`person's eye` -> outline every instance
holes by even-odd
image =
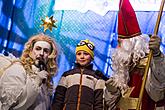
[[[81,55],[80,51],[79,53],[78,51],[76,55]]]
[[[84,55],[89,55],[89,53],[85,52],[84,51]]]
[[[35,50],[41,50],[41,48],[40,47],[36,47]]]
[[[50,50],[48,49],[44,49],[45,54],[46,53],[50,53]]]

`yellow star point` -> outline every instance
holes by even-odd
[[[53,27],[57,28],[57,27],[54,23],[58,21],[56,20],[54,20],[52,15],[50,18],[49,18],[47,15],[45,19],[41,19],[41,21],[44,23],[40,25],[44,27],[44,33],[48,28],[52,33],[52,29]]]

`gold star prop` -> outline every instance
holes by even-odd
[[[44,33],[48,28],[52,33],[52,29],[53,27],[57,28],[57,26],[53,24],[56,22],[57,22],[57,20],[53,20],[53,16],[50,17],[50,19],[47,15],[45,19],[41,19],[41,21],[44,23],[40,25],[44,27]]]

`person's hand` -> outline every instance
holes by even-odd
[[[110,79],[106,81],[105,85],[108,91],[113,93],[116,92],[117,92],[118,88],[117,87],[117,83],[113,80],[115,79],[111,78]]]
[[[39,72],[37,72],[37,75],[35,79],[36,83],[40,86],[42,84],[43,80],[47,80],[48,72],[44,70],[43,70]]]
[[[54,94],[55,90],[55,85],[54,87],[53,83],[50,83],[49,87],[48,88],[48,95],[51,96]]]
[[[153,52],[153,56],[157,56],[160,55],[160,44],[161,40],[158,36],[154,35],[152,35],[149,42],[149,50],[150,48]]]

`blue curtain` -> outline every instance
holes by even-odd
[[[102,71],[105,75],[109,76],[111,73],[111,55],[114,49],[117,45],[117,11],[109,11],[103,16],[100,15],[92,11],[87,11],[86,13],[82,13],[78,11],[74,10],[62,10],[54,11],[53,8],[55,4],[55,0],[0,0],[0,44],[1,42],[0,49],[0,53],[8,52],[13,54],[18,57],[20,56],[24,47],[25,42],[29,39],[29,37],[35,34],[43,32],[43,27],[41,27],[42,22],[40,18],[44,19],[47,16],[52,16],[58,21],[56,24],[58,28],[53,28],[52,33],[49,31],[44,32],[49,35],[57,42],[59,48],[58,67],[59,65],[58,74],[54,79],[55,83],[58,83],[59,79],[63,73],[63,72],[72,68],[75,60],[75,48],[77,43],[82,39],[88,39],[92,41],[96,46],[94,62],[94,68]],[[154,11],[136,11],[137,18],[141,29],[142,33],[147,34],[153,34],[158,12]],[[158,34],[162,39],[161,47],[161,51],[165,53],[165,16],[163,12]]]

